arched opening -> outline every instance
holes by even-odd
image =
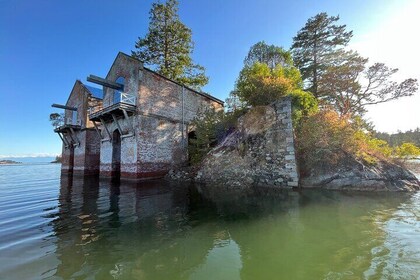
[[[194,140],[197,139],[196,132],[194,131],[190,131],[188,134],[188,160],[189,164],[191,164],[192,158],[191,152],[195,151],[194,150],[195,145],[197,145],[197,143],[194,143]]]
[[[112,177],[120,177],[121,155],[121,136],[120,131],[116,130],[113,132],[112,141]]]
[[[69,147],[69,151],[68,168],[68,173],[73,173],[74,165],[74,146],[71,144]]]

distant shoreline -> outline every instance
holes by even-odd
[[[0,160],[0,165],[13,164],[22,164],[22,162],[19,162],[11,160]]]

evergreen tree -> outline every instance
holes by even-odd
[[[193,49],[192,34],[191,30],[180,21],[178,13],[178,0],[167,0],[167,3],[153,3],[150,12],[150,20],[148,32],[144,38],[139,38],[135,45],[136,50],[132,51],[132,55],[141,60],[147,65],[152,67],[159,73],[171,79],[191,87],[198,89],[208,83],[208,77],[204,75],[205,69],[201,66],[193,63],[191,56]]]
[[[273,70],[277,65],[286,66],[292,66],[293,64],[292,57],[290,53],[282,48],[274,45],[267,45],[264,41],[260,41],[252,46],[251,47],[246,58],[244,60],[244,65],[249,67],[257,62],[267,64]]]
[[[348,44],[352,36],[352,31],[346,32],[346,25],[336,25],[335,23],[339,20],[339,16],[328,16],[325,12],[317,14],[315,17],[310,18],[304,26],[293,39],[292,51],[295,64],[300,70],[307,89],[313,93],[316,97],[319,97],[318,86],[320,77],[329,66],[333,65],[334,60],[342,50],[342,48]]]

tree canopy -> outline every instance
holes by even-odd
[[[246,101],[250,105],[254,106],[261,105],[266,105],[284,96],[301,87],[301,77],[298,69],[294,67],[283,67],[279,65],[272,69],[265,63],[256,62],[253,65],[244,67],[240,74],[236,84],[237,94],[242,101]]]
[[[292,51],[295,64],[300,70],[307,89],[317,97],[319,96],[318,85],[320,77],[332,63],[344,46],[348,44],[353,34],[352,31],[346,31],[346,25],[338,25],[335,23],[339,20],[339,16],[328,16],[326,12],[317,14],[317,15],[309,19],[305,25],[297,34],[293,39]]]
[[[291,53],[287,51],[281,47],[273,45],[267,45],[264,41],[260,41],[252,46],[251,47],[244,61],[244,65],[250,67],[256,62],[263,63],[267,64],[273,70],[277,65],[286,66],[292,66],[293,64]]]
[[[171,79],[191,87],[198,89],[208,83],[208,78],[205,74],[205,69],[201,66],[193,63],[191,56],[194,45],[192,41],[192,31],[180,21],[178,13],[178,0],[168,0],[164,3],[153,3],[150,12],[150,20],[148,32],[144,38],[139,37],[135,45],[135,51],[132,51],[132,55],[141,60],[147,65],[152,67],[159,73]]]

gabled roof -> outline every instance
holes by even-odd
[[[103,100],[103,91],[102,89],[83,84],[88,91],[92,94],[92,97]]]
[[[197,94],[212,100],[222,105],[224,105],[224,101],[221,100],[207,93],[200,91],[198,91],[182,84],[171,79],[150,69],[143,66],[143,62],[136,58],[120,51],[114,60],[113,66],[119,57],[119,56],[123,56],[132,60],[140,64],[142,68],[169,81],[178,85],[184,87],[193,92],[197,93]],[[107,75],[107,78],[112,68],[112,65]]]

